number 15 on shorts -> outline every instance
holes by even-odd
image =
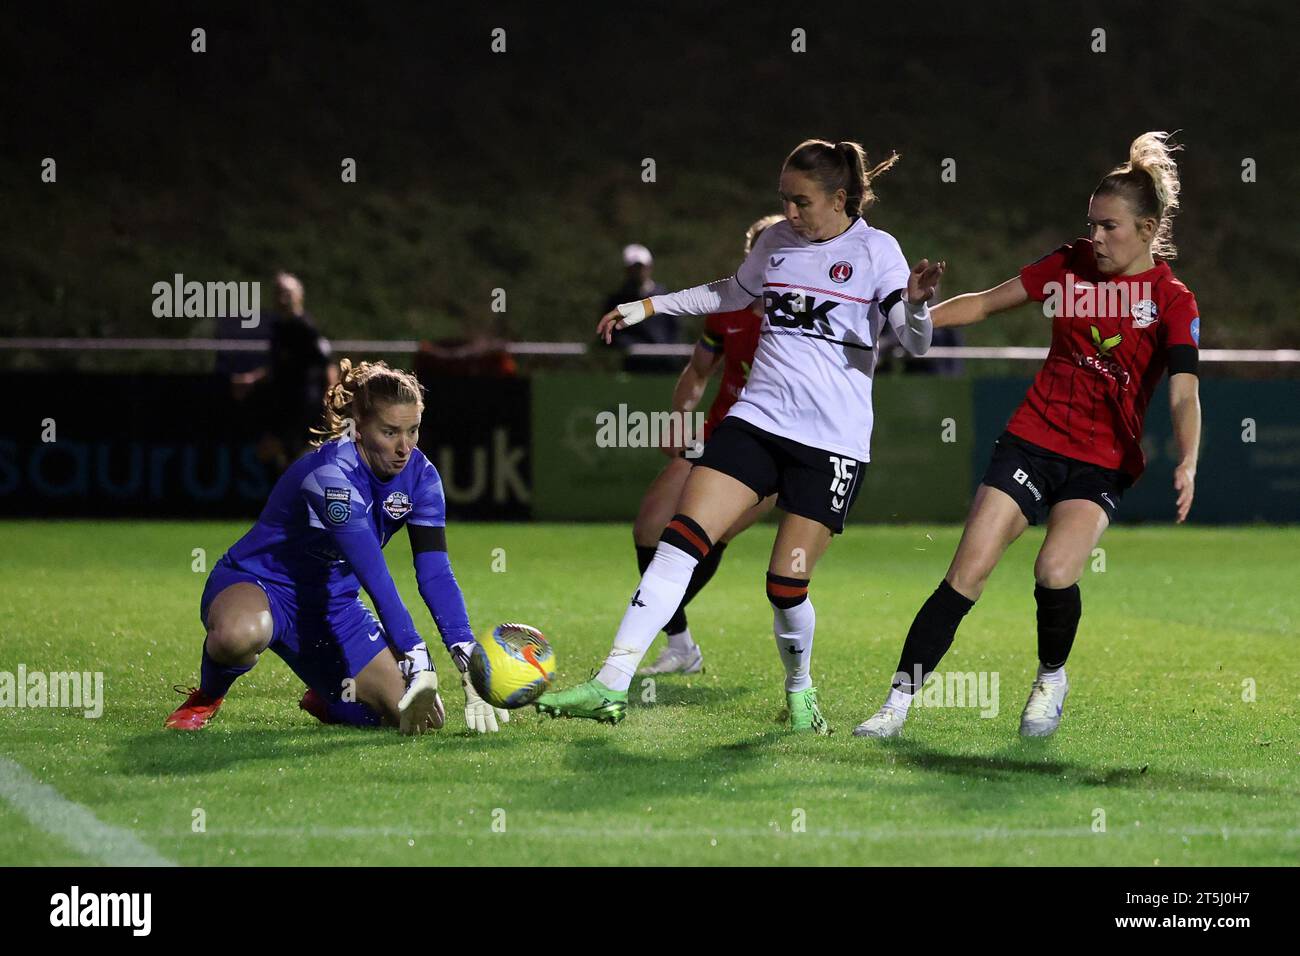
[[[835,456],[828,456],[830,462],[834,469],[834,474],[829,489],[832,493],[831,505],[834,512],[840,512],[844,505],[844,497],[848,493],[853,477],[853,470],[857,463],[854,459]]]

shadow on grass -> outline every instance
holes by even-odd
[[[634,683],[628,694],[632,709],[672,706],[684,706],[697,707],[724,704],[743,697],[751,692],[751,687],[740,685],[730,685],[722,686],[702,684],[687,685],[683,680],[656,678],[655,689],[656,698],[653,704],[640,704],[640,683]]]
[[[876,742],[883,752],[890,753],[901,762],[920,769],[958,776],[974,777],[1002,783],[1035,778],[1054,778],[1067,785],[1082,787],[1114,787],[1162,791],[1175,790],[1242,795],[1280,796],[1289,792],[1285,788],[1253,786],[1209,775],[1151,768],[1148,764],[1114,767],[1075,763],[1052,758],[1052,742],[1048,740],[1021,740],[998,753],[979,755],[945,753],[905,739]]]
[[[367,756],[387,755],[388,747],[418,746],[418,740],[404,737],[391,728],[371,728],[286,726],[281,728],[209,728],[199,732],[154,731],[139,733],[124,739],[109,752],[119,773],[129,776],[153,776],[176,777],[204,775],[243,764],[289,759],[296,761],[318,757],[337,757],[340,753],[351,754],[363,764]]]
[[[310,725],[277,727],[210,727],[195,734],[173,731],[149,731],[124,738],[108,752],[118,772],[129,777],[187,777],[212,773],[248,763],[290,760],[297,762],[315,757],[334,758],[340,754],[363,764],[374,757],[373,773],[381,777],[389,772],[409,778],[411,762],[390,760],[395,754],[393,748],[405,748],[413,760],[425,763],[437,760],[439,747],[451,749],[462,757],[491,748],[495,754],[528,747],[530,741],[523,736],[507,734],[482,735],[466,730],[459,714],[448,714],[446,728],[421,737],[403,737],[392,727],[323,727]]]
[[[630,752],[622,748],[613,730],[602,727],[598,733],[568,742],[562,764],[568,775],[545,781],[528,779],[511,788],[521,796],[536,786],[538,798],[545,790],[549,803],[572,802],[575,808],[597,805],[616,810],[658,796],[710,796],[751,801],[788,798],[792,783],[788,772],[770,773],[774,760],[808,756],[816,767],[804,786],[869,796],[876,773],[891,763],[909,766],[935,776],[936,791],[951,790],[953,776],[986,784],[992,793],[1023,792],[1028,781],[1036,793],[1103,787],[1160,792],[1194,792],[1231,796],[1290,797],[1286,788],[1245,784],[1210,775],[1158,769],[1143,765],[1111,767],[1053,759],[1047,742],[1018,742],[1003,752],[981,755],[943,753],[908,741],[862,742],[862,749],[843,747],[817,740],[794,737],[778,727],[745,739],[721,743],[688,757]],[[951,791],[966,798],[969,790]]]
[[[584,721],[555,721],[555,730],[571,725],[567,740],[550,739],[552,722],[531,713],[520,727],[508,726],[500,734],[481,736],[466,731],[453,711],[446,729],[430,738],[406,739],[393,730],[289,725],[282,727],[213,727],[199,733],[148,731],[125,737],[108,752],[116,770],[124,776],[177,778],[202,777],[240,766],[255,770],[316,759],[359,766],[370,783],[410,783],[413,771],[482,787],[485,794],[499,791],[528,804],[580,811],[598,806],[615,811],[667,796],[749,800],[786,799],[792,785],[789,772],[771,772],[776,761],[810,760],[808,786],[869,796],[881,770],[898,764],[934,775],[937,792],[952,784],[943,778],[963,778],[987,785],[995,792],[1022,790],[1027,782],[1036,791],[1107,787],[1158,792],[1182,791],[1240,796],[1293,796],[1286,788],[1247,785],[1211,775],[1137,766],[1110,766],[1071,762],[1054,757],[1051,741],[1019,741],[990,754],[950,754],[910,740],[855,741],[842,730],[831,740],[794,736],[777,723],[759,725],[753,735],[682,754],[667,748],[644,752],[645,738],[624,738],[617,729]],[[724,699],[745,693],[744,688],[661,688],[659,705]],[[482,756],[493,758],[489,766],[480,766]],[[337,768],[320,768],[330,776]]]

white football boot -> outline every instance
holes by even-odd
[[[671,644],[662,650],[654,663],[638,670],[638,675],[652,675],[674,673],[694,674],[702,671],[702,651],[698,645],[694,645],[688,650],[674,648]]]
[[[1038,678],[1034,683],[1029,697],[1021,717],[1020,734],[1026,737],[1048,737],[1056,731],[1061,719],[1064,703],[1069,690],[1068,682],[1046,682]]]
[[[887,705],[881,708],[877,713],[856,727],[853,732],[853,736],[883,739],[901,737],[906,718],[906,714]]]

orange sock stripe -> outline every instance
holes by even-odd
[[[700,552],[701,556],[706,555],[710,549],[709,543],[702,539],[683,523],[677,520],[671,520],[665,530],[672,530],[681,535],[693,546]]]
[[[778,597],[784,598],[805,596],[808,592],[808,585],[797,586],[790,586],[769,582],[767,588],[769,594]]]

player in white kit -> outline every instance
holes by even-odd
[[[891,166],[896,156],[869,171],[859,143],[807,140],[785,158],[779,186],[785,220],[765,230],[733,277],[617,307],[602,318],[596,331],[609,343],[612,332],[656,315],[701,315],[743,308],[761,297],[765,312],[751,374],[738,400],[713,432],[683,489],[677,515],[669,522],[623,618],[610,653],[596,677],[569,690],[543,695],[536,704],[540,713],[617,723],[625,715],[628,689],[642,657],[680,602],[696,566],[719,537],[749,508],[774,492],[785,515],[778,528],[767,575],[767,594],[773,608],[776,641],[786,673],[785,690],[793,730],[829,734],[809,672],[816,613],[807,592],[813,570],[833,535],[842,531],[868,461],[873,417],[871,395],[877,337],[886,318],[910,354],[926,353],[933,332],[927,305],[944,267],[923,259],[910,271],[895,238],[867,224],[861,216],[874,200],[871,181]]]

